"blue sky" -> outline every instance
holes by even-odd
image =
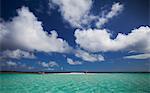
[[[150,61],[150,35],[149,12],[149,1],[147,0],[92,0],[76,0],[74,1],[68,0],[14,0],[1,0],[0,34],[0,39],[1,47],[0,52],[1,70],[31,71],[94,71],[111,72],[115,71],[119,72],[126,71],[149,71]]]

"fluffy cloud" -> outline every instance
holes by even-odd
[[[56,31],[51,31],[51,32],[50,36],[46,31],[43,30],[42,23],[39,21],[37,19],[32,12],[31,13],[27,7],[23,7],[20,9],[18,9],[18,16],[15,17],[11,20],[13,21],[5,22],[1,22],[0,25],[0,39],[1,49],[17,49],[30,50],[34,50],[48,52],[66,52],[70,51],[71,48],[69,46],[67,42],[60,38],[58,38],[58,35]]]
[[[88,15],[92,5],[92,0],[52,0],[52,1],[50,0],[50,3],[52,3],[58,5],[60,10],[61,14],[65,20],[67,20],[72,26],[77,27],[81,27],[82,24],[86,24],[88,22],[88,18],[90,18],[93,16],[88,17]],[[49,4],[51,5],[53,4]]]
[[[104,61],[104,57],[102,55],[98,54],[91,54],[85,51],[81,50],[77,50],[75,54],[75,56],[80,58],[85,61],[95,62],[96,61]]]
[[[54,66],[58,67],[59,66],[56,62],[52,61],[47,62],[49,63],[45,62],[39,62],[37,63],[43,67],[47,67],[45,68],[52,67],[56,67]]]
[[[16,59],[27,58],[31,59],[35,58],[34,54],[29,52],[18,49],[16,50],[7,50],[2,52],[2,58],[11,58]]]
[[[128,56],[125,56],[124,59],[150,59],[150,53],[144,53],[146,54],[141,54]]]
[[[67,63],[71,65],[79,65],[83,63],[79,61],[74,61],[70,58],[67,58]]]
[[[89,51],[94,52],[98,52],[105,51],[103,52],[110,51],[115,51],[122,50],[126,49],[131,50],[142,52],[150,52],[150,28],[148,26],[144,27],[143,26],[141,27],[133,30],[127,35],[119,33],[118,32],[118,36],[114,39],[112,39],[110,38],[111,34],[105,29],[96,29],[80,30],[78,29],[75,31],[76,43],[80,45],[80,47],[81,47]]]
[[[103,25],[109,21],[109,19],[110,19],[117,15],[122,11],[123,7],[123,5],[119,3],[114,3],[111,8],[111,11],[110,11],[105,15],[101,17],[97,16],[92,14],[91,12],[93,1],[91,0],[72,0],[74,1],[70,0],[48,0],[50,1],[49,6],[51,9],[55,9],[56,8],[55,5],[59,7],[59,11],[60,11],[63,18],[67,21],[74,27],[82,28],[85,27],[92,27],[90,26],[93,21],[97,21],[93,24],[95,24],[97,28],[99,28]]]
[[[117,15],[122,11],[123,7],[123,5],[119,3],[114,3],[112,6],[111,11],[110,11],[105,15],[104,16],[99,18],[98,20],[99,20],[96,24],[97,27],[99,28],[103,25],[109,21],[109,19],[110,19]]]

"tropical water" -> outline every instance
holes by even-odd
[[[39,74],[0,74],[0,93],[150,93],[150,74],[147,73],[143,74],[130,74],[124,73],[126,74],[118,73],[102,73],[98,74],[43,74],[45,75]]]

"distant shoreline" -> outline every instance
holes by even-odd
[[[54,73],[58,74],[60,73],[64,74],[62,73],[67,74],[80,74],[93,73],[150,73],[150,72],[91,72],[77,71],[72,71],[68,72],[70,71],[66,72],[45,72],[41,71],[35,72],[30,72],[16,71],[0,71],[0,75],[1,74],[5,73],[3,74],[7,73],[14,74],[12,73],[26,74],[56,74]]]

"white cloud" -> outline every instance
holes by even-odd
[[[56,31],[51,31],[51,32],[50,36],[46,31],[44,31],[42,26],[42,22],[38,21],[37,19],[32,12],[31,13],[27,7],[23,7],[20,9],[18,9],[18,16],[14,17],[11,22],[6,22],[0,23],[0,40],[1,48],[4,49],[17,49],[30,50],[34,50],[48,52],[67,52],[71,49],[67,42],[60,38],[58,38],[58,35]]]
[[[97,16],[92,14],[91,12],[93,1],[91,0],[49,0],[49,6],[51,9],[55,9],[57,5],[59,8],[59,10],[63,18],[70,23],[73,27],[84,28],[84,26],[88,27],[92,27],[90,26],[92,21],[98,21],[95,23],[97,28],[99,28],[103,25],[109,21],[109,19],[110,19],[119,14],[123,9],[123,5],[119,3],[114,3],[111,8],[111,9],[107,14],[102,16],[102,17]]]
[[[128,59],[150,59],[150,53],[146,53],[144,54],[140,54],[136,55],[126,56],[123,58]]]
[[[17,63],[12,61],[8,61],[5,63],[9,66],[17,66]]]
[[[44,62],[37,62],[43,67],[49,67],[48,63]]]
[[[37,63],[43,67],[47,67],[45,68],[52,67],[58,67],[59,66],[56,62],[52,61],[46,62],[40,62],[40,61]]]
[[[92,6],[92,0],[52,0],[52,1],[50,0],[50,2],[52,2],[54,4],[58,5],[60,10],[61,14],[65,20],[67,20],[72,26],[77,27],[81,27],[82,24],[86,24],[88,22],[89,18],[90,18],[92,17],[88,16],[90,10]],[[50,4],[51,6],[50,7],[53,5],[51,4]]]
[[[2,52],[2,58],[12,58],[16,59],[27,58],[31,59],[35,58],[35,55],[32,53],[18,49],[16,50],[7,50]]]
[[[71,65],[81,65],[83,63],[79,61],[74,61],[70,58],[67,58],[67,63]]]
[[[53,61],[49,61],[48,65],[51,67],[58,66],[56,67],[60,66],[55,62]]]
[[[114,3],[112,6],[111,11],[107,13],[109,14],[106,15],[106,18],[111,18],[117,15],[118,15],[119,12],[122,11],[123,7],[123,5],[119,3]]]
[[[115,39],[111,39],[110,37],[111,35],[112,34],[108,33],[106,29],[95,29],[81,30],[77,29],[75,32],[76,42],[81,47],[89,51],[94,52],[98,52],[105,51],[103,52],[112,51],[124,50],[125,49],[132,50],[140,52],[150,52],[150,28],[148,26],[144,27],[142,25],[142,27],[132,30],[131,33],[130,33],[127,35],[119,33],[117,37]]]
[[[91,54],[85,51],[81,50],[77,50],[75,54],[75,56],[80,58],[84,60],[85,61],[95,62],[96,61],[104,61],[104,57],[102,55],[98,54]]]
[[[97,28],[99,28],[103,25],[106,24],[109,20],[110,19],[119,14],[123,9],[123,5],[119,3],[114,3],[112,6],[111,11],[110,11],[105,15],[104,16],[99,18],[99,20],[96,24]]]

